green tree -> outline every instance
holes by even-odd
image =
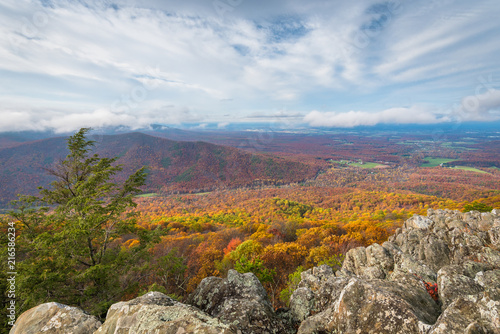
[[[281,291],[280,294],[280,300],[285,303],[286,306],[289,307],[290,301],[290,299],[293,293],[298,287],[299,284],[301,280],[301,273],[306,270],[301,266],[299,266],[293,273],[289,274],[286,288]]]
[[[492,211],[493,207],[487,205],[483,203],[476,201],[475,201],[468,203],[464,204],[462,212],[476,211],[483,212],[488,212]]]
[[[156,264],[152,266],[152,271],[165,289],[168,291],[172,292],[177,295],[181,295],[185,291],[185,287],[187,283],[187,279],[185,278],[185,274],[187,267],[184,262],[186,261],[181,257],[176,256],[177,249],[169,251],[167,255],[160,257],[156,260]]]
[[[253,272],[263,285],[265,282],[271,282],[276,274],[276,272],[265,267],[262,260],[258,258],[254,258],[249,260],[246,256],[242,256],[235,264],[234,269],[241,273]]]
[[[136,206],[132,198],[141,192],[140,187],[145,184],[146,174],[142,167],[121,183],[114,182],[122,167],[116,164],[117,158],[105,158],[92,153],[95,142],[86,138],[90,128],[83,128],[67,139],[69,155],[53,168],[46,170],[56,178],[48,188],[40,188],[40,197],[24,196],[14,203],[14,209],[11,213],[18,223],[20,232],[19,243],[20,260],[18,271],[19,294],[23,301],[23,310],[46,301],[54,301],[79,306],[101,317],[108,306],[129,288],[136,284],[138,280],[124,278],[124,273],[131,272],[135,262],[145,254],[144,245],[148,238],[137,226],[129,209]],[[135,234],[143,241],[142,246],[129,249],[121,248],[120,237],[129,234]]]
[[[89,128],[84,128],[68,139],[68,146],[70,153],[64,161],[48,172],[56,177],[56,181],[52,182],[50,189],[41,189],[42,200],[51,205],[56,205],[55,213],[51,216],[62,228],[60,235],[69,247],[70,257],[88,267],[99,265],[103,261],[110,242],[113,237],[130,229],[129,222],[122,219],[122,215],[128,207],[134,207],[133,196],[141,192],[139,187],[144,185],[146,176],[143,167],[133,174],[121,185],[112,182],[112,178],[116,173],[121,171],[122,167],[114,164],[118,158],[101,158],[96,154],[90,155],[91,149],[94,145],[94,141],[85,138]]]

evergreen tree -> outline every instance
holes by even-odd
[[[10,213],[16,220],[19,228],[18,247],[18,283],[19,297],[23,300],[22,311],[44,302],[55,301],[80,307],[102,317],[110,304],[118,300],[129,289],[133,288],[138,281],[126,275],[134,272],[131,268],[137,265],[138,259],[144,255],[144,242],[130,250],[122,247],[121,237],[127,235],[147,236],[137,228],[129,209],[136,206],[132,198],[140,192],[140,187],[145,184],[146,174],[142,167],[120,184],[114,181],[115,175],[123,169],[116,162],[117,158],[103,158],[91,152],[95,142],[86,138],[90,129],[84,127],[68,139],[69,155],[53,168],[46,170],[56,178],[48,188],[40,188],[40,197],[22,196],[14,204],[15,209]]]

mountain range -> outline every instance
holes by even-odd
[[[94,136],[96,153],[103,157],[119,157],[118,161],[123,167],[123,171],[117,175],[117,181],[123,181],[129,174],[143,166],[147,167],[148,177],[144,192],[195,192],[208,191],[218,188],[227,188],[267,184],[282,184],[302,181],[315,175],[319,167],[268,154],[253,154],[235,148],[198,141],[175,141],[136,132],[116,135],[104,135]],[[12,147],[0,147],[0,203],[4,204],[15,198],[16,194],[36,194],[39,186],[47,187],[53,179],[45,170],[63,159],[68,153],[66,146],[67,137],[56,137],[45,139],[22,142],[18,142]]]

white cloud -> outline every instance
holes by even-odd
[[[500,90],[490,89],[485,92],[485,93],[468,96],[462,99],[461,104],[454,112],[453,115],[459,121],[491,121],[500,119]]]
[[[35,122],[32,118],[32,114],[28,111],[8,110],[0,111],[0,119],[2,120],[0,123],[0,132],[15,131],[40,131],[44,128]]]
[[[431,124],[449,122],[486,121],[486,122],[500,120],[500,90],[490,89],[486,86],[478,86],[476,95],[472,95],[462,98],[461,103],[449,111],[439,111],[433,108],[418,106],[414,106],[406,108],[392,108],[376,112],[357,111],[341,112],[327,112],[311,111],[302,120],[312,126],[341,127],[370,126],[380,124]],[[485,93],[480,92],[486,89]]]
[[[23,131],[27,130],[42,131],[50,130],[59,133],[71,132],[83,127],[99,128],[116,126],[120,125],[135,129],[147,128],[152,124],[178,124],[184,122],[191,122],[199,120],[203,118],[194,114],[187,109],[167,106],[166,107],[139,112],[123,112],[104,108],[86,112],[76,112],[68,113],[64,111],[48,110],[32,110],[22,111],[0,110],[0,119],[5,120],[0,123],[0,132],[7,131]]]
[[[221,122],[217,124],[217,128],[219,129],[223,129],[230,125],[230,123],[228,122]]]
[[[373,66],[373,73],[387,80],[400,83],[405,82],[414,82],[420,80],[430,80],[448,75],[461,75],[473,71],[478,71],[490,66],[496,67],[497,63],[490,55],[500,51],[500,46],[492,40],[494,34],[498,33],[499,29],[498,23],[492,20],[493,16],[499,13],[498,7],[492,7],[493,2],[485,0],[480,2],[473,6],[464,1],[452,1],[436,2],[428,8],[422,8],[419,3],[405,4],[400,15],[395,16],[392,29],[388,30],[386,34],[381,35],[379,42],[386,46],[377,50],[381,60]]]
[[[352,111],[346,112],[325,112],[313,111],[307,114],[304,118],[305,122],[312,126],[339,127],[371,126],[379,124],[431,124],[449,121],[448,117],[439,116],[423,107],[414,106],[409,108],[393,108],[377,112]]]

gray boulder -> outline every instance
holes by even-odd
[[[338,299],[343,288],[348,284],[350,279],[346,277],[336,277],[333,272],[332,268],[327,265],[324,265],[307,270],[301,273],[301,280],[297,288],[292,295],[290,301],[290,311],[294,320],[299,323],[304,320],[309,316],[324,311],[334,303]]]
[[[426,334],[449,333],[500,333],[499,311],[500,285],[500,211],[494,210],[490,213],[471,212],[467,213],[447,210],[428,210],[428,217],[415,216],[409,219],[382,246],[375,244],[350,250],[346,255],[342,268],[333,275],[332,270],[319,267],[302,273],[302,280],[291,298],[291,313],[296,321],[300,322],[299,333],[413,333]],[[437,296],[433,290],[432,284],[437,284]]]
[[[427,217],[416,215],[406,220],[403,226],[405,229],[422,230],[426,230],[430,228],[434,223],[432,220]]]
[[[442,303],[443,309],[447,307],[456,299],[461,296],[474,295],[483,291],[483,287],[472,278],[465,275],[465,272],[462,266],[456,265],[449,266],[446,266],[440,269],[438,273],[438,281],[437,279],[439,297]]]
[[[367,280],[352,278],[349,282],[341,291],[337,299],[323,311],[308,317],[301,323],[298,332],[299,334],[326,333],[399,333],[414,334],[421,333],[421,329],[428,329],[436,320],[439,314],[439,307],[430,296],[422,285],[418,288],[408,286],[400,283],[383,280]]]
[[[205,278],[187,300],[187,303],[197,307],[226,324],[231,325],[238,329],[242,334],[249,333],[259,334],[260,333],[286,333],[291,331],[282,319],[276,315],[269,300],[265,290],[256,276],[252,273],[241,274],[234,270],[229,270],[228,274],[226,279],[211,277]]]
[[[159,292],[150,292],[145,295],[126,302],[120,302],[112,305],[108,311],[106,321],[94,334],[147,334],[151,333],[174,334],[194,333],[205,334],[237,334],[237,331],[229,325],[224,324],[217,319],[210,316],[194,307],[180,303]]]
[[[341,275],[346,276],[354,275],[370,279],[384,279],[388,273],[394,269],[394,259],[391,250],[387,249],[380,245],[375,243],[367,247],[360,247],[349,250],[346,255],[341,271]]]
[[[391,278],[396,275],[407,274],[413,275],[422,279],[429,282],[436,282],[437,278],[437,273],[422,262],[414,259],[411,255],[402,253],[397,253],[394,257],[395,264],[393,272],[389,274],[387,278],[390,280],[394,280]]]
[[[55,334],[66,334],[70,333],[77,334],[92,334],[101,326],[101,322],[95,317],[86,313],[78,308],[52,302],[39,305],[26,311],[20,315],[15,324],[10,330],[10,334],[36,334],[40,333]]]
[[[489,238],[492,245],[496,250],[499,250],[500,248],[500,226],[497,226],[487,231],[488,232]]]
[[[486,294],[478,294],[458,297],[446,308],[437,321],[432,327],[429,334],[447,334],[451,333],[464,334],[477,334],[481,333],[488,334],[496,334],[500,333],[500,300],[499,296],[492,297]]]

